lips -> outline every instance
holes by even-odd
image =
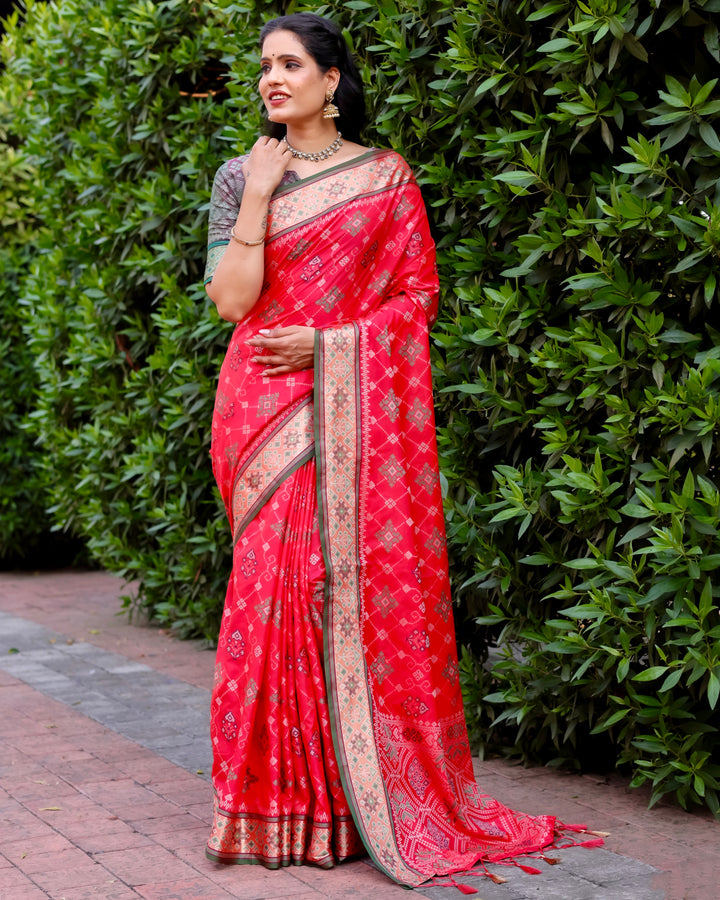
[[[285,94],[281,92],[273,92],[268,95],[268,101],[271,103],[279,103],[289,99],[289,95]]]

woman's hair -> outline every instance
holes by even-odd
[[[358,141],[365,123],[365,105],[361,77],[343,35],[337,26],[329,20],[311,13],[297,13],[269,20],[263,27],[260,34],[260,46],[270,34],[280,30],[292,32],[301,42],[306,51],[315,61],[323,73],[336,66],[340,73],[340,78],[333,101],[341,113],[336,121],[338,129],[347,140]],[[273,137],[280,139],[286,134],[285,124],[268,122],[265,130]]]

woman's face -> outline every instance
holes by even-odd
[[[261,71],[259,90],[271,121],[284,124],[296,124],[319,119],[326,101],[327,91],[334,91],[339,79],[338,68],[332,68],[323,73],[314,59],[305,49],[300,39],[291,31],[279,30],[268,35],[262,46]]]

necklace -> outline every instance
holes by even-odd
[[[291,146],[285,136],[284,140],[293,157],[314,162],[318,162],[328,158],[339,150],[343,143],[341,134],[339,131],[337,136],[333,142],[326,148],[320,151],[307,153],[297,150]]]

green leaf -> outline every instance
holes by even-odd
[[[659,335],[658,339],[666,343],[675,344],[679,344],[700,341],[700,336],[696,334],[692,334],[679,329],[668,329],[668,330]]]
[[[676,264],[673,268],[669,270],[670,274],[673,274],[685,271],[694,266],[708,255],[708,250],[700,250],[689,255]]]
[[[704,284],[704,298],[707,305],[710,305],[715,295],[717,283],[715,273],[711,271],[706,278]]]
[[[646,669],[633,676],[631,680],[636,681],[644,682],[653,681],[668,671],[668,666],[654,666]]]
[[[552,563],[552,559],[548,556],[541,553],[537,553],[521,558],[519,563],[530,565],[547,565]]]
[[[706,145],[716,152],[720,152],[720,140],[715,130],[709,122],[701,122],[699,125],[699,133]]]
[[[534,173],[520,170],[510,171],[500,173],[495,176],[495,180],[510,184],[524,187],[528,187],[538,181],[537,177]]]
[[[627,49],[630,54],[642,62],[646,63],[650,60],[647,51],[640,42],[632,33],[627,33],[622,38],[623,42],[623,46]]]
[[[540,53],[551,53],[577,46],[577,43],[572,39],[560,37],[562,38],[555,38],[539,46],[536,50]]]
[[[708,700],[711,709],[715,709],[720,695],[720,680],[714,671],[709,674],[709,676],[707,692]]]
[[[602,721],[590,731],[590,734],[597,734],[609,730],[614,725],[626,718],[630,712],[630,710],[626,708],[615,712],[606,719]]]
[[[604,612],[596,606],[592,604],[580,604],[566,609],[560,610],[560,614],[564,615],[570,618],[577,619],[596,618],[604,616]]]
[[[683,674],[683,670],[679,668],[673,671],[667,676],[659,690],[660,693],[670,690],[678,684]]]
[[[596,569],[600,566],[597,560],[588,558],[579,558],[574,560],[568,560],[563,562],[563,566],[571,569],[582,570],[591,570]]]

